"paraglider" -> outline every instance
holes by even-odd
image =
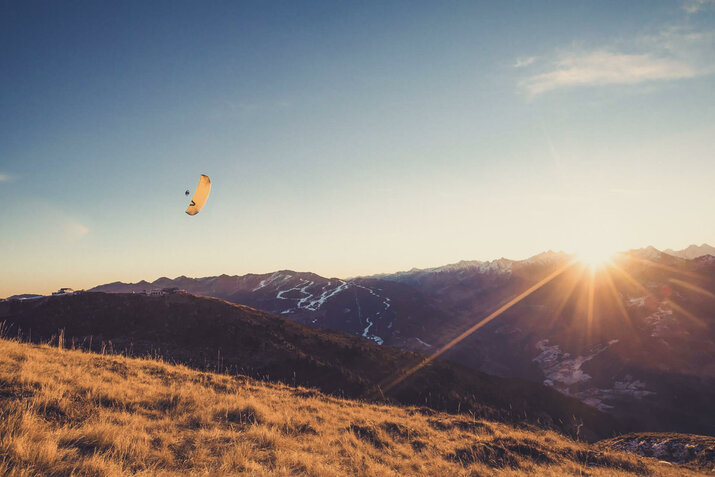
[[[206,174],[202,174],[199,180],[199,182],[192,199],[185,213],[191,216],[196,215],[203,207],[209,195],[211,187],[211,183],[210,179]],[[190,191],[186,191],[187,197]]]

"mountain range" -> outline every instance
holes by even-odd
[[[90,291],[134,293],[172,287],[253,307],[314,328],[326,328],[350,333],[382,345],[430,355],[438,351],[443,358],[482,372],[544,384],[609,414],[639,430],[691,432],[714,435],[715,418],[709,410],[715,398],[715,257],[705,254],[689,260],[649,247],[618,254],[603,268],[591,269],[563,252],[546,252],[524,260],[465,261],[440,267],[349,279],[328,278],[312,273],[284,270],[262,275],[161,278],[153,282],[127,284],[119,282],[98,286]],[[448,349],[441,348],[522,293],[559,271],[556,276]],[[697,249],[707,251],[707,244]]]
[[[684,249],[676,251],[669,249],[664,250],[664,253],[682,258],[690,259],[694,259],[702,256],[709,255],[715,256],[715,248],[707,244],[703,243],[702,245],[698,246],[693,244]]]

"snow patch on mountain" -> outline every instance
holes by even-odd
[[[593,359],[610,347],[618,343],[617,338],[594,348],[586,356],[574,356],[561,350],[559,345],[549,345],[549,339],[544,339],[535,344],[540,353],[532,360],[539,365],[545,377],[543,384],[556,389],[563,393],[577,398],[583,402],[604,411],[614,407],[607,403],[626,396],[637,400],[654,393],[645,389],[646,385],[643,381],[635,380],[630,375],[626,375],[623,379],[614,381],[612,388],[600,388],[593,386],[584,388],[580,385],[578,390],[572,390],[572,385],[585,383],[593,379],[590,375],[584,372],[581,368],[584,363]]]
[[[680,324],[677,318],[674,314],[667,300],[659,301],[652,296],[643,296],[639,297],[629,298],[627,302],[627,307],[647,307],[654,311],[643,317],[643,321],[650,326],[651,332],[650,336],[654,338],[663,338],[678,332],[680,328]]]
[[[432,348],[432,345],[425,342],[419,338],[415,337],[416,340],[421,344],[428,348]]]
[[[279,291],[276,296],[276,299],[287,300],[292,298],[283,296],[283,295],[292,291],[298,291],[308,295],[313,296],[304,290],[313,283],[308,280],[301,280],[301,283],[291,288],[285,290]],[[309,284],[306,286],[304,285]]]
[[[340,284],[334,288],[329,288],[331,284],[330,280],[323,288],[321,295],[316,298],[306,305],[305,308],[312,311],[317,311],[329,299],[345,290],[349,287],[349,284],[342,280],[339,280]]]
[[[476,270],[483,273],[493,272],[498,273],[503,273],[510,274],[513,261],[503,258],[490,261],[461,261],[457,263],[424,270],[426,272],[435,273],[451,271],[470,270]]]
[[[542,352],[532,360],[539,364],[546,378],[543,383],[546,385],[559,388],[567,388],[574,384],[590,380],[592,377],[581,370],[583,363],[593,358],[597,353],[586,356],[581,356],[571,357],[570,353],[566,353],[562,352],[559,345],[548,345],[549,339],[544,339],[536,343],[536,348]]]
[[[376,342],[381,345],[384,341],[378,336],[369,334],[369,330],[374,324],[370,316],[365,316],[365,321],[368,325],[365,327],[361,336],[365,338],[374,340]],[[360,306],[358,299],[356,295],[356,302],[358,313],[358,317],[361,322],[363,317],[362,314],[362,310]],[[367,287],[357,286],[360,288],[365,288]]]
[[[647,396],[656,394],[646,389],[646,383],[639,380],[633,380],[632,375],[627,375],[621,380],[614,381],[612,388],[603,388],[591,387],[584,390],[568,394],[580,400],[585,403],[603,411],[607,411],[615,407],[609,403],[623,401],[640,400]]]
[[[365,316],[364,319],[367,324],[363,331],[362,336],[365,338],[370,339],[381,345],[385,342],[381,337],[369,333],[370,328],[375,324],[374,320],[380,318],[382,314],[390,308],[390,297],[384,297],[382,302],[384,307],[383,310],[379,311],[373,316]],[[377,298],[383,298],[382,296],[373,289],[362,285],[353,284],[356,288],[360,288],[368,291],[369,293]],[[363,318],[362,311],[356,294],[356,303],[358,307],[358,317],[361,322]],[[391,326],[391,322],[388,327],[389,329]]]
[[[712,437],[669,433],[640,433],[622,435],[606,441],[611,448],[621,451],[631,452],[642,456],[649,457],[680,465],[687,464],[702,459],[707,463],[705,469],[712,467],[712,462],[715,455],[713,451],[713,442]]]
[[[668,308],[663,302],[657,310],[644,318],[644,321],[651,326],[651,337],[658,338],[664,337],[670,334],[669,331],[672,325],[676,324],[674,318],[672,310]]]
[[[338,280],[338,283],[332,288],[332,280],[329,281],[322,287],[320,295],[317,296],[308,289],[315,286],[314,280],[299,279],[299,283],[290,288],[278,291],[276,295],[276,299],[285,300],[296,300],[295,306],[281,311],[281,314],[287,314],[294,313],[300,310],[317,311],[331,298],[350,287],[350,284],[342,280]],[[290,292],[297,292],[301,294],[301,297],[284,296]],[[277,279],[278,278],[268,279],[263,286]]]
[[[299,300],[297,304],[297,308],[302,308],[304,303],[314,295],[310,293],[306,290],[315,283],[311,280],[310,282],[300,289],[299,291],[305,295],[304,297]]]
[[[628,298],[627,306],[643,307],[646,304],[647,296],[643,296],[641,297]]]
[[[253,292],[257,291],[265,287],[272,282],[281,276],[280,272],[275,272],[268,278],[260,281],[257,287],[256,287],[251,291]]]

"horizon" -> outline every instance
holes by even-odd
[[[423,267],[414,267],[407,269],[374,272],[362,275],[342,276],[335,276],[320,273],[314,270],[298,270],[283,268],[261,272],[256,272],[220,273],[201,276],[191,276],[183,274],[174,276],[162,275],[152,278],[143,278],[135,281],[118,279],[100,283],[95,283],[82,287],[69,286],[65,285],[53,288],[49,287],[37,295],[46,295],[61,288],[70,288],[76,290],[85,290],[98,286],[113,283],[121,283],[134,284],[142,282],[152,283],[163,278],[174,280],[180,278],[198,279],[216,277],[224,275],[230,276],[263,275],[285,271],[291,271],[297,273],[312,273],[330,279],[335,278],[343,280],[350,280],[358,278],[396,274],[416,270],[428,270],[465,262],[475,262],[488,263],[500,260],[508,260],[514,262],[524,261],[545,253],[565,254],[571,256],[579,256],[577,252],[549,249],[523,258],[513,258],[503,257],[481,260],[462,259],[452,262]],[[712,247],[707,243],[698,244],[694,243],[678,249],[671,247],[663,249],[649,245],[643,247],[616,251],[611,255],[624,254],[632,251],[645,250],[652,247],[663,253],[669,249],[675,252],[679,252],[691,247]],[[34,295],[32,291],[22,291],[16,293],[8,294],[1,298],[7,298],[17,295]]]
[[[0,87],[0,197],[5,209],[0,231],[0,296],[54,291],[61,287],[86,288],[114,281],[135,282],[153,277],[264,273],[282,269],[307,270],[328,277],[352,277],[439,266],[464,260],[525,259],[546,250],[605,254],[652,245],[661,250],[715,242],[715,222],[706,218],[715,205],[711,178],[715,176],[715,110],[715,2],[687,0],[589,3],[456,3],[402,2],[349,5],[314,2],[215,4],[174,3],[74,4],[7,2],[0,6],[1,61]],[[201,173],[211,177],[212,192],[200,214],[189,218],[184,212]]]

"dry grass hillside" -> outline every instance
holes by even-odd
[[[687,470],[631,454],[602,450],[592,445],[573,441],[555,432],[472,419],[467,416],[438,413],[425,408],[384,406],[330,397],[309,389],[259,382],[246,378],[202,372],[156,361],[87,353],[0,339],[0,474],[9,476],[120,475],[225,475],[245,473],[259,475],[488,475],[499,472],[508,475],[689,475]]]
[[[428,407],[445,412],[470,412],[483,419],[515,423],[528,422],[587,440],[594,441],[620,434],[623,426],[608,415],[545,386],[528,381],[495,377],[441,360],[435,360],[390,389],[383,390],[385,385],[423,361],[423,356],[376,344],[361,338],[330,330],[313,329],[265,312],[219,300],[180,293],[156,297],[128,294],[82,293],[72,296],[45,297],[36,300],[0,302],[0,329],[7,336],[37,343],[56,343],[63,341],[67,347],[137,356],[156,356],[203,371],[216,371],[318,389],[324,393],[339,397]]]

